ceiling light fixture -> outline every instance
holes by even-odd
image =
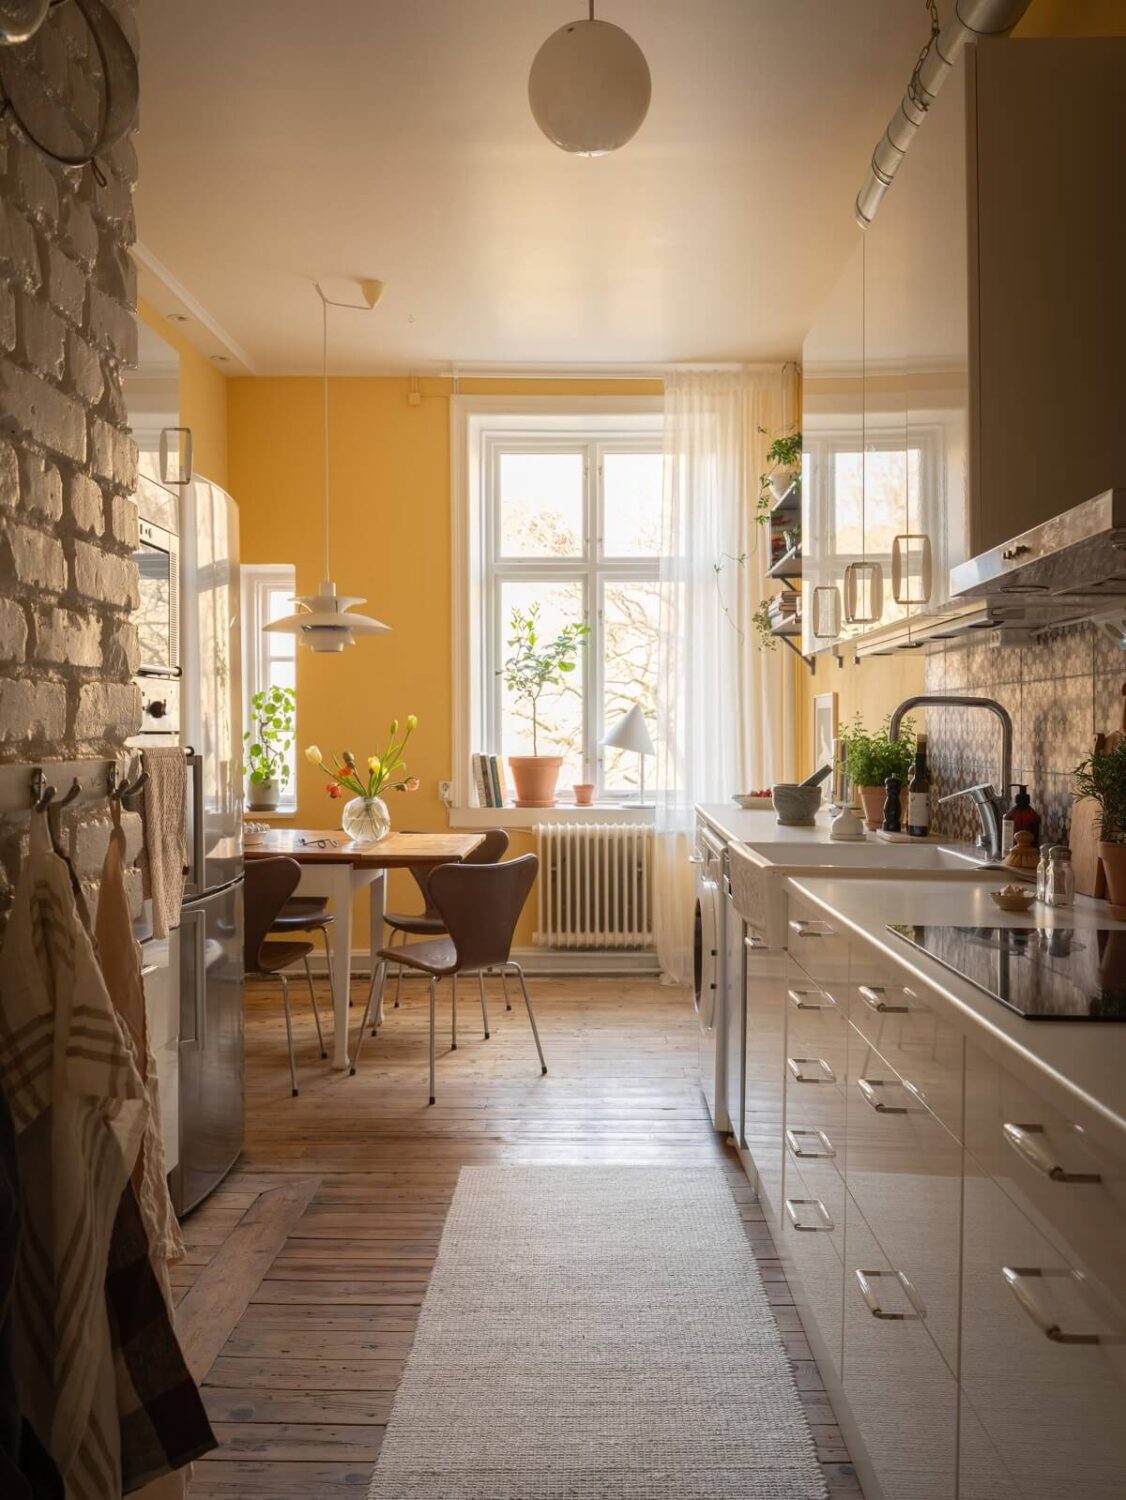
[[[366,602],[361,596],[337,596],[335,582],[331,579],[330,553],[329,394],[328,361],[328,306],[371,311],[383,295],[384,283],[373,279],[359,281],[362,303],[336,301],[328,298],[318,282],[314,285],[322,304],[324,471],[324,578],[317,595],[296,597],[298,612],[263,626],[265,631],[295,634],[301,644],[317,652],[338,652],[355,643],[356,636],[371,636],[389,633],[390,627],[379,620],[350,612],[352,606]]]
[[[594,18],[594,0],[590,0],[589,19],[570,22],[547,38],[533,60],[528,83],[529,102],[536,122],[547,138],[564,151],[596,157],[617,150],[636,134],[647,114],[651,98],[651,78],[646,60],[638,44],[620,27]]]

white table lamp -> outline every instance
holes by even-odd
[[[638,753],[640,764],[640,793],[638,805],[643,807],[651,805],[645,801],[645,758],[656,754],[641,708],[635,703],[602,740],[603,747],[621,749]]]

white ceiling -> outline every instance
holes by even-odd
[[[654,86],[650,114],[634,141],[608,158],[573,158],[553,147],[533,124],[525,93],[530,60],[550,31],[587,11],[581,0],[143,0],[139,223],[142,288],[161,310],[190,310],[201,346],[234,354],[233,370],[299,374],[320,368],[320,308],[309,281],[374,275],[388,284],[375,312],[333,315],[333,368],[351,372],[448,370],[452,365],[635,367],[677,361],[780,358],[796,354],[853,233],[852,203],[872,147],[902,91],[927,26],[923,5],[900,0],[599,0],[597,14],[628,29],[647,54]]]

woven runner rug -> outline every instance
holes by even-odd
[[[718,1169],[551,1167],[465,1167],[460,1175],[417,1330],[372,1481],[369,1500],[823,1500],[827,1492],[777,1329],[730,1191]]]

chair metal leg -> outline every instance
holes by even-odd
[[[457,973],[452,976],[451,993],[451,1050],[457,1050]]]
[[[400,1008],[400,996],[404,967],[401,963],[397,965],[397,974],[395,996],[393,1004],[393,1008]],[[398,929],[401,945],[406,943],[406,933]],[[395,933],[393,931],[392,938],[392,944]],[[389,947],[393,945],[389,943]]]
[[[386,982],[387,969],[389,960],[381,961],[379,1001],[375,1008],[372,1023],[372,1035],[375,1036],[383,1022],[383,998]],[[403,964],[397,964],[397,978],[394,1008],[399,1008],[399,993],[401,989],[403,970]],[[400,937],[400,946],[406,943],[406,934],[397,929],[392,929],[387,945],[389,950],[393,947],[396,935]]]
[[[366,1030],[368,1018],[375,990],[375,976],[373,976],[372,981],[369,987],[356,1039],[355,1050],[351,1060],[349,1070],[351,1076],[355,1074]]]
[[[372,1017],[371,1034],[377,1036],[382,1018],[382,1005],[388,965],[386,960],[379,960],[377,967],[371,976],[368,995],[365,1005],[364,1014],[366,1026],[368,1015]]]
[[[485,975],[483,970],[479,970],[478,975],[480,998],[484,1035],[484,1039],[489,1039],[490,1032],[486,990]]]
[[[279,973],[278,977],[282,987],[284,1013],[287,1037],[292,1096],[297,1097],[299,1092],[297,1082],[292,1026],[288,980],[284,974]]]
[[[431,976],[430,983],[429,1049],[429,1068],[430,1072],[429,1105],[435,1104],[436,1044],[435,1030],[436,1014],[436,979]]]
[[[522,968],[515,961],[510,961],[509,966],[514,969],[518,977],[541,1064],[541,1071],[543,1075],[547,1074],[547,1066],[545,1060],[535,1017]]]
[[[507,987],[507,979],[505,970],[502,968],[500,972],[501,982],[505,1000],[505,1005],[506,1011],[512,1011],[512,1006]]]
[[[304,955],[304,963],[311,1003],[315,1020],[321,1058],[327,1058],[327,1053],[324,1046],[323,1035],[319,1010],[316,999],[314,982],[310,967],[308,955]]]

